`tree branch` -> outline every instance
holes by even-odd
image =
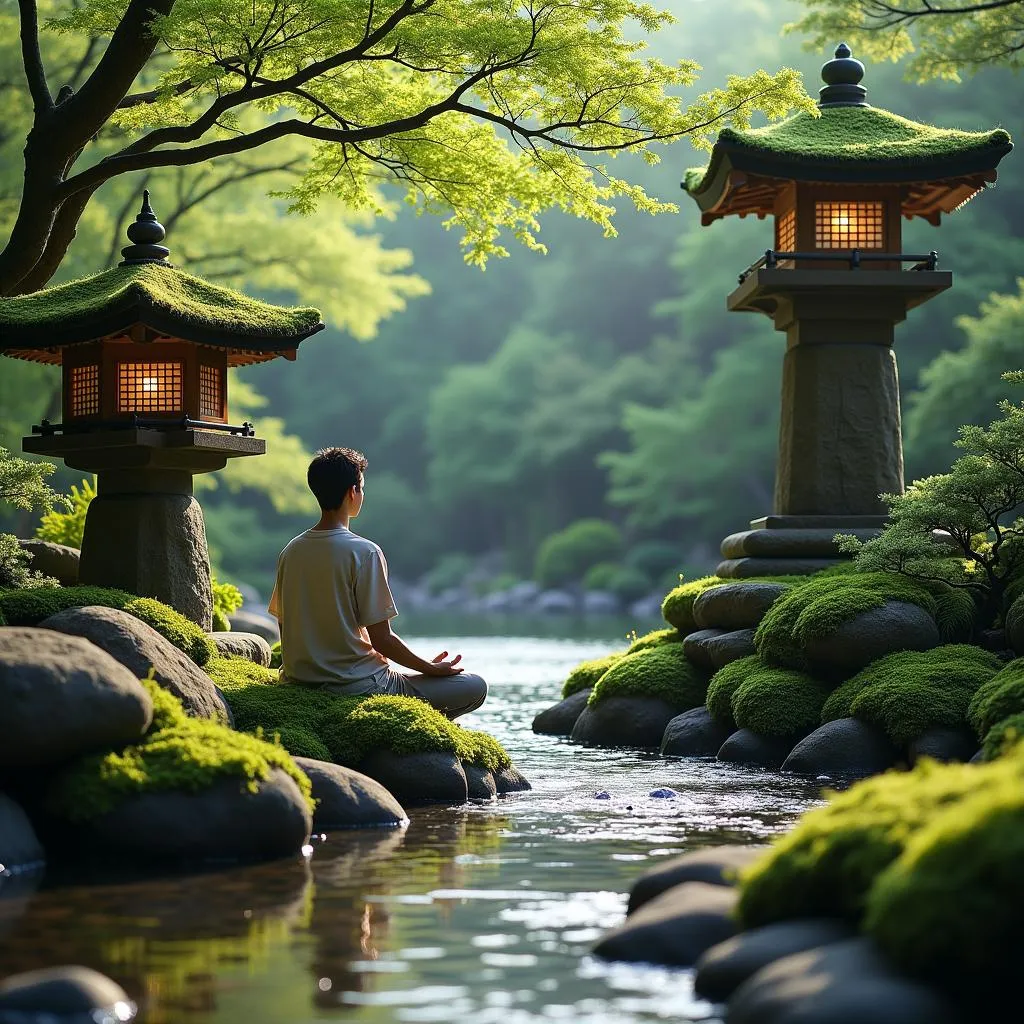
[[[36,0],[19,0],[20,30],[22,56],[26,75],[36,117],[52,110],[54,105],[47,83],[45,71],[39,46],[38,27],[38,13]]]
[[[929,0],[922,0],[922,8],[908,11],[881,0],[861,0],[860,6],[865,17],[876,20],[878,24],[860,26],[869,31],[882,30],[901,24],[932,16],[969,15],[1021,4],[1021,0],[991,0],[953,8],[932,6]]]

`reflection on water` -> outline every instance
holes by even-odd
[[[60,963],[83,963],[112,976],[141,1005],[140,1019],[151,1024],[251,1024],[341,1018],[355,1022],[420,1021],[527,1022],[565,1020],[622,1024],[639,1021],[708,1019],[712,1008],[694,999],[688,972],[599,963],[586,954],[602,930],[621,920],[630,883],[648,863],[708,843],[761,841],[787,826],[815,797],[814,789],[787,777],[703,761],[671,761],[634,753],[587,750],[529,732],[532,716],[555,699],[559,682],[573,664],[622,644],[544,639],[468,638],[458,643],[468,667],[488,676],[492,694],[485,708],[463,721],[496,734],[534,785],[534,791],[496,804],[414,811],[407,830],[331,834],[316,844],[312,858],[172,879],[95,884],[65,883],[0,901],[0,974]],[[649,796],[658,787],[675,791],[670,799]]]

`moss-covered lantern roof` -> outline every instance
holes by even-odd
[[[62,347],[120,335],[140,325],[152,336],[169,337],[229,350],[229,365],[243,365],[284,355],[293,356],[299,342],[324,328],[319,310],[310,307],[288,308],[270,304],[184,272],[165,261],[169,251],[159,244],[164,232],[150,208],[146,192],[142,212],[128,232],[133,244],[121,251],[125,258],[119,266],[94,276],[23,295],[0,299],[0,354],[41,362],[60,363]]]
[[[686,170],[681,185],[701,207],[703,224],[731,214],[772,214],[777,193],[792,182],[905,185],[902,212],[907,217],[920,216],[937,223],[942,212],[952,212],[995,179],[998,162],[1013,148],[1007,131],[970,132],[925,125],[867,104],[865,88],[859,84],[865,70],[843,43],[821,70],[825,85],[820,91],[819,116],[804,112],[766,127],[748,130],[724,129],[716,142],[708,166]]]

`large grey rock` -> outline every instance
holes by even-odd
[[[593,949],[595,954],[606,959],[689,967],[708,949],[734,935],[738,927],[733,914],[738,897],[737,891],[729,887],[698,882],[685,882],[662,893],[629,916],[624,923],[604,936]]]
[[[202,507],[189,493],[105,493],[101,478],[100,495],[91,501],[87,515],[80,560],[80,582],[122,589],[134,594],[154,597],[176,609],[206,630],[212,628],[212,598],[209,561]]]
[[[497,785],[493,774],[489,769],[463,761],[462,765],[467,781],[467,795],[470,800],[479,801],[489,801],[497,798]]]
[[[580,604],[573,595],[565,591],[555,590],[547,590],[542,592],[536,597],[533,608],[534,612],[546,614],[570,614],[579,610]]]
[[[775,576],[799,576],[810,575],[832,567],[846,559],[833,558],[787,557],[748,557],[724,559],[717,564],[714,571],[720,578],[744,580],[754,577]],[[790,533],[789,529],[771,532]]]
[[[593,746],[658,748],[667,725],[677,712],[671,705],[661,699],[640,697],[610,697],[594,705],[587,705],[576,721],[571,734],[572,742]]]
[[[818,776],[824,775],[834,778],[863,778],[883,772],[894,766],[899,759],[899,753],[882,730],[873,725],[854,718],[845,718],[828,722],[798,742],[783,764],[783,770]]]
[[[728,999],[739,985],[767,965],[785,957],[853,938],[854,931],[847,923],[837,920],[808,918],[775,923],[741,933],[706,951],[698,961],[694,984],[695,991],[701,998],[720,1003]]]
[[[15,870],[41,866],[45,856],[43,849],[27,816],[20,806],[4,794],[0,792],[0,875],[4,874],[2,869]]]
[[[897,651],[924,651],[939,646],[941,641],[937,625],[931,615],[916,605],[898,601],[887,601],[882,607],[869,610],[845,622],[832,634],[809,641],[804,649],[812,670],[836,678],[848,678],[877,659]]]
[[[227,632],[212,632],[208,634],[220,656],[242,658],[264,667],[270,667],[272,655],[270,643],[260,634],[232,630]]]
[[[784,957],[759,970],[738,987],[728,1004],[726,1024],[955,1024],[962,1019],[936,992],[896,974],[867,939],[852,939]]]
[[[32,539],[18,539],[19,546],[33,556],[29,568],[33,571],[55,579],[63,586],[74,586],[78,584],[79,574],[80,551],[76,548],[54,542]]]
[[[262,636],[270,645],[280,641],[280,630],[276,619],[267,612],[243,607],[229,616],[231,631],[246,632]]]
[[[59,966],[11,975],[0,982],[0,1024],[41,1024],[45,1021],[54,1024],[77,1024],[88,1021],[116,1021],[130,1019],[135,1014],[135,1006],[124,989],[105,975],[84,966]]]
[[[528,791],[532,789],[531,783],[511,764],[493,773],[498,797],[512,793]]]
[[[532,722],[532,729],[534,733],[559,736],[569,736],[576,722],[586,705],[591,692],[591,687],[578,691],[549,708],[537,714]]]
[[[730,735],[720,749],[717,756],[719,760],[739,764],[776,770],[780,768],[797,742],[799,737],[767,737],[756,734],[748,729],[740,729]]]
[[[661,754],[668,756],[683,756],[714,757],[733,730],[729,727],[713,720],[706,708],[702,706],[682,713],[673,718],[667,725],[663,734],[660,749]]]
[[[299,854],[312,829],[312,814],[295,781],[281,769],[273,769],[267,780],[258,782],[258,790],[251,793],[244,778],[231,776],[220,777],[207,787],[196,792],[179,790],[151,791],[130,797],[106,812],[74,828],[70,833],[86,852],[106,857],[127,858],[142,864],[152,862],[263,861]]]
[[[775,601],[788,590],[783,584],[751,582],[738,582],[708,589],[698,596],[693,607],[694,620],[703,628],[716,628],[730,631],[755,628]]]
[[[730,886],[735,884],[737,874],[762,856],[765,847],[729,845],[709,847],[688,852],[668,859],[642,874],[635,882],[630,894],[627,913],[631,915],[642,906],[666,891],[685,882],[701,882],[707,884]]]
[[[955,727],[935,726],[910,742],[908,754],[913,764],[921,757],[926,757],[943,762],[969,762],[978,749],[977,737],[967,726]]]
[[[726,631],[721,629],[702,629],[686,635],[683,640],[683,648],[686,658],[695,665],[712,671],[715,667],[708,649],[708,642],[717,637],[724,635]]]
[[[226,703],[211,678],[180,650],[148,624],[121,610],[99,606],[86,606],[66,609],[42,621],[39,626],[64,634],[82,637],[106,652],[140,678],[146,676],[152,669],[156,683],[180,699],[186,711],[194,717],[227,721],[229,714]]]
[[[754,642],[755,629],[749,628],[725,633],[708,639],[704,642],[703,647],[711,663],[712,667],[716,670],[732,662],[756,653]]]
[[[391,827],[404,824],[408,819],[403,808],[391,793],[377,781],[356,771],[333,763],[295,756],[295,762],[311,781],[313,798],[317,801],[312,824],[314,831],[330,831],[338,829],[381,827]]]
[[[0,630],[0,767],[26,768],[59,763],[77,755],[138,740],[150,725],[153,711],[151,698],[131,671],[87,640],[40,628],[6,627]]]
[[[879,534],[880,529],[858,528],[847,525],[840,527],[809,526],[793,528],[757,528],[728,536],[721,543],[721,554],[728,559],[815,559],[838,560],[841,555],[833,540],[837,533],[851,534],[863,541],[872,539]],[[774,586],[778,584],[764,584]]]
[[[359,764],[359,771],[380,782],[405,806],[440,803],[445,804],[464,804],[468,798],[468,784],[461,762],[454,754],[435,752],[412,754],[399,754],[382,749],[373,752]]]

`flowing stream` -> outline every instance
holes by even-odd
[[[668,760],[639,753],[583,749],[530,731],[533,715],[556,700],[560,682],[576,662],[622,648],[623,640],[475,637],[443,644],[463,652],[466,666],[485,675],[492,687],[487,705],[462,723],[495,734],[534,786],[533,791],[489,805],[412,810],[407,830],[329,834],[315,839],[311,858],[160,880],[46,879],[41,890],[0,898],[0,975],[55,964],[82,963],[118,980],[140,1006],[139,1020],[151,1024],[298,1024],[311,1020],[500,1022],[571,1021],[583,1024],[715,1020],[713,1008],[693,998],[690,972],[601,963],[587,953],[604,929],[621,921],[631,880],[661,858],[709,844],[766,842],[817,799],[816,786],[777,774],[739,769],[709,760]],[[418,650],[442,649],[437,639],[407,637]],[[652,798],[651,791],[668,788],[676,795]]]

